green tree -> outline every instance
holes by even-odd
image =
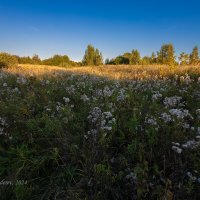
[[[151,64],[151,57],[146,56],[141,59],[141,64],[143,65],[147,65]]]
[[[103,59],[102,52],[101,54],[97,48],[95,51],[94,64],[94,65],[98,66],[103,64]]]
[[[86,50],[85,53],[84,57],[82,61],[83,65],[91,66],[95,66],[102,65],[103,63],[103,59],[102,55],[99,51],[99,50],[94,48],[92,45],[88,45]]]
[[[180,66],[181,65],[188,65],[189,63],[189,55],[183,52],[182,52],[179,57]]]
[[[153,52],[150,58],[150,63],[153,64],[157,63],[157,61],[156,54]]]
[[[190,58],[189,63],[194,65],[198,64],[199,60],[199,53],[198,48],[199,47],[195,46],[191,54],[190,53]]]
[[[131,56],[132,54],[128,52],[127,52],[123,54],[123,58],[124,57],[126,61],[125,60],[126,63],[124,64],[130,64]]]
[[[141,60],[140,54],[138,50],[133,50],[131,54],[130,60],[130,64],[133,65],[135,65],[140,64],[140,60]]]
[[[110,61],[108,57],[105,61],[105,65],[109,65],[110,63]]]
[[[41,60],[37,54],[34,54],[32,58],[32,64],[41,64]]]
[[[43,61],[43,64],[54,66],[58,66],[65,67],[69,66],[74,65],[72,61],[70,61],[69,57],[66,55],[61,56],[63,55],[54,55],[54,56],[50,58]]]
[[[174,49],[173,44],[166,44],[162,46],[160,52],[158,52],[158,61],[160,64],[164,64],[172,66],[173,64],[174,66],[176,62],[175,60]]]
[[[14,66],[17,66],[18,62],[18,60],[16,56],[13,56],[7,53],[0,53],[0,68],[6,68]]]
[[[20,64],[32,64],[33,63],[32,59],[28,56],[29,57],[19,57],[18,60]]]
[[[123,56],[117,56],[114,60],[114,64],[117,65],[121,65],[119,64],[124,65],[130,64],[129,63],[129,59]]]

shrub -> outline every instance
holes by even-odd
[[[17,65],[18,63],[18,61],[16,57],[11,55],[7,53],[0,53],[0,69],[2,68],[6,68]]]

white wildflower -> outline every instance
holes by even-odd
[[[198,141],[192,140],[187,141],[185,144],[182,145],[183,148],[188,149],[193,149],[197,148],[200,144],[200,141],[196,142]]]
[[[180,77],[180,81],[186,84],[187,85],[189,85],[192,81],[193,83],[193,81],[190,76],[186,73],[185,77],[183,76]]]
[[[124,101],[126,97],[125,92],[125,90],[124,89],[120,89],[119,93],[117,97],[117,101]]]
[[[27,79],[21,76],[19,77],[17,77],[17,81],[16,82],[20,84],[26,84],[27,83]]]
[[[152,95],[152,100],[155,101],[161,98],[162,98],[162,94],[161,94],[158,92],[156,92],[156,93]]]
[[[196,112],[198,120],[199,118],[200,120],[200,109],[197,109]]]
[[[182,97],[174,96],[172,97],[166,97],[163,102],[165,106],[165,107],[169,108],[173,108],[179,105],[180,101],[182,100]]]
[[[192,125],[191,130],[192,131],[196,130],[195,129]]]
[[[200,109],[197,109],[196,112],[197,115],[200,115]]]
[[[180,143],[178,143],[172,142],[172,144],[176,146],[180,146]]]
[[[94,107],[90,112],[88,118],[87,118],[90,124],[92,129],[96,128],[94,129],[98,130],[111,131],[112,129],[112,127],[115,122],[115,118],[113,118],[113,116],[111,112],[102,112],[100,108],[98,107]],[[106,136],[106,133],[105,134]]]
[[[134,181],[136,180],[136,175],[132,172],[130,172],[127,176],[126,174],[126,179],[129,180],[130,179]]]
[[[67,97],[63,97],[63,101],[64,100],[66,104],[70,102],[70,99]]]
[[[112,96],[113,92],[113,90],[109,90],[111,89],[107,86],[106,86],[103,91],[103,93],[105,97],[109,97]]]
[[[172,146],[172,150],[179,154],[183,153],[182,152],[182,149],[176,146]]]
[[[182,126],[184,129],[189,129],[190,128],[190,124],[186,123],[183,123]]]
[[[90,100],[87,96],[88,95],[83,94],[82,96],[81,94],[81,100],[84,100],[82,101],[86,102]]]
[[[195,181],[197,180],[197,177],[193,176],[191,172],[188,172],[186,173],[187,175],[190,179],[190,180]]]
[[[200,134],[200,127],[197,127],[197,134]]]
[[[169,112],[171,115],[175,116],[179,119],[185,119],[183,118],[188,117],[192,119],[193,119],[193,118],[189,112],[188,110],[178,109],[170,109]]]
[[[200,135],[198,135],[197,137],[196,135],[196,139],[200,140]]]
[[[20,93],[19,89],[17,87],[12,90],[12,91],[16,93]]]
[[[9,85],[7,83],[3,83],[3,87],[7,87]]]
[[[6,120],[4,118],[0,117],[0,135],[6,135],[5,130],[5,129],[8,125],[6,122]]]
[[[162,113],[160,118],[166,123],[173,121],[172,120],[172,119],[170,115],[166,113]]]
[[[70,87],[66,87],[66,92],[68,92],[70,94],[75,94],[75,86],[73,85],[68,86]]]
[[[4,128],[0,128],[0,135],[4,135],[5,133],[4,132]]]
[[[45,81],[46,85],[49,85],[51,83],[49,82],[51,81],[47,80]]]
[[[148,115],[145,119],[145,123],[147,124],[156,126],[157,124],[157,123],[156,119],[152,116],[148,117]]]

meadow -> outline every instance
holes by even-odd
[[[0,195],[2,200],[13,199],[19,200],[34,199],[54,199],[58,200],[71,199],[111,200],[158,199],[164,200],[183,199],[192,200],[200,198],[200,66],[179,66],[171,67],[162,65],[148,66],[112,66],[63,68],[50,66],[21,65],[0,70]]]

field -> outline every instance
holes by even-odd
[[[21,66],[0,70],[0,192],[1,199],[14,199],[18,200],[35,199],[55,199],[60,200],[69,199],[114,200],[155,199],[169,200],[176,199],[185,199],[189,200],[200,199],[200,66],[182,66],[173,67],[165,66],[113,66],[91,67],[63,68],[46,66],[22,65]]]

